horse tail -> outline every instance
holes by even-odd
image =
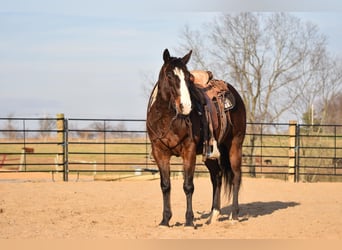
[[[222,173],[223,185],[225,194],[228,194],[228,200],[230,200],[233,186],[234,173],[233,172],[228,158],[228,162],[227,160],[228,164],[223,164],[223,175]]]
[[[228,199],[230,200],[233,188],[234,184],[235,185],[239,188],[241,183],[241,158],[237,156],[235,157],[230,158],[229,156],[229,152],[225,146],[220,151],[221,153],[220,162],[222,173],[222,177],[224,189],[225,194],[228,194]],[[233,164],[234,169],[232,169],[232,160],[235,161]],[[235,176],[238,175],[240,176]]]
[[[221,153],[221,166],[223,174],[223,182],[224,188],[226,195],[228,192],[228,198],[230,199],[234,185],[238,189],[234,191],[239,192],[242,176],[242,147],[245,136],[246,130],[246,110],[245,106],[241,97],[233,86],[227,83],[229,89],[235,100],[235,106],[231,111],[227,112],[228,116],[227,118],[229,127],[228,132],[226,139],[226,143],[220,151]],[[233,153],[232,157],[229,156]]]

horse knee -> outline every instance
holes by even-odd
[[[171,184],[170,181],[161,181],[160,187],[161,186],[162,193],[166,193],[170,192],[171,188]]]
[[[187,183],[185,182],[183,186],[183,191],[184,189],[185,194],[192,194],[194,191],[194,184],[192,183]]]

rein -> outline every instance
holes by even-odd
[[[187,137],[188,136],[184,136],[181,140],[178,141],[176,145],[172,146],[167,145],[163,140],[172,129],[172,126],[175,120],[179,119],[183,119],[184,120],[186,125],[189,128],[190,132],[189,132],[191,139],[193,135],[192,132],[192,124],[191,120],[189,116],[183,117],[178,117],[178,115],[175,115],[172,119],[169,125],[168,130],[166,130],[163,134],[159,135],[152,127],[150,122],[147,123],[147,125],[150,130],[155,136],[156,137],[151,140],[152,142],[158,140],[168,149],[172,151],[174,149],[180,145]]]

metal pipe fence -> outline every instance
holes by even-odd
[[[58,151],[58,145],[62,143],[55,135],[58,131],[56,127],[57,122],[57,118],[0,118],[0,173],[24,171],[25,172],[36,172],[48,170],[55,170],[56,163],[53,160],[55,156],[61,154]]]
[[[0,118],[0,180],[1,174],[17,172],[40,172],[63,173],[63,178],[66,182],[70,173],[77,174],[100,175],[104,173],[127,173],[138,175],[158,172],[157,167],[150,154],[151,146],[146,132],[144,119],[89,119],[67,118],[60,114],[53,118]],[[304,125],[291,122],[287,123],[255,123],[247,125],[247,132],[244,144],[242,171],[244,175],[280,178],[285,180],[300,181],[340,180],[342,176],[342,125]],[[171,167],[173,173],[182,173],[182,164],[180,158],[172,158]],[[198,156],[196,174],[209,173],[201,160],[201,156]]]

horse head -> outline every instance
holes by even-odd
[[[189,84],[191,80],[191,75],[186,66],[191,56],[192,50],[182,58],[171,57],[169,52],[166,48],[163,53],[163,57],[164,63],[160,71],[158,83],[158,91],[161,95],[162,99],[170,104],[175,110],[177,114],[184,115],[189,115],[191,111],[192,106],[189,89]]]

